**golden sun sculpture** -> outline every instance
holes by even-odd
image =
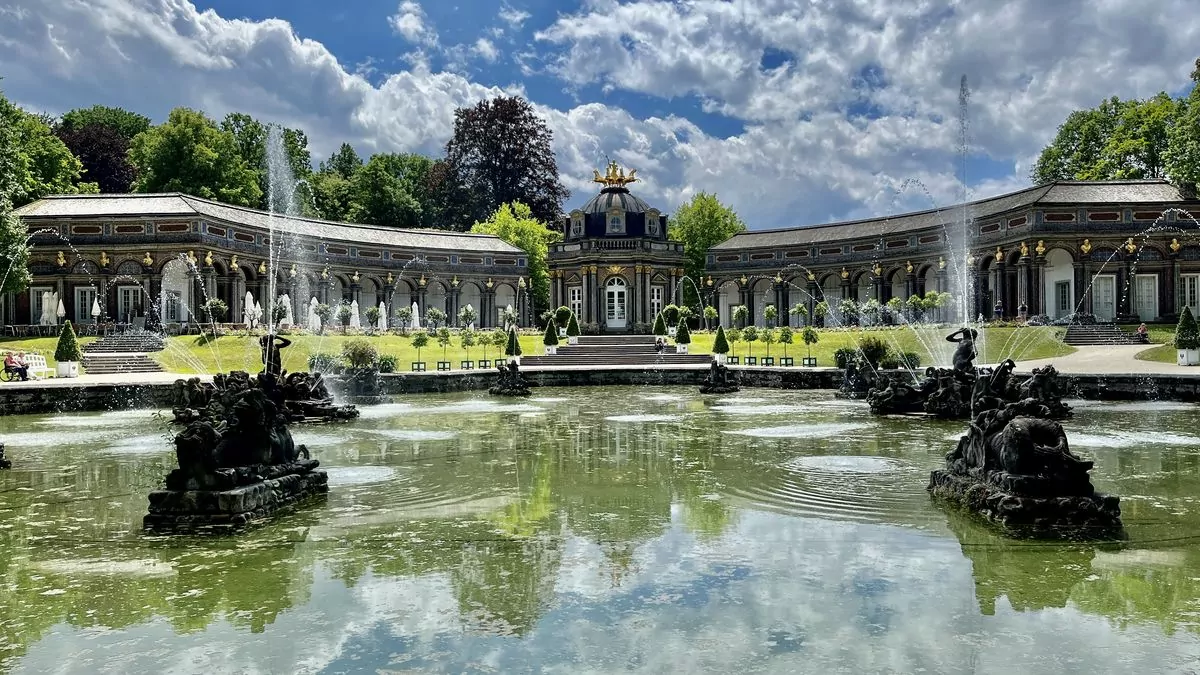
[[[593,170],[593,182],[601,184],[606,187],[623,187],[638,180],[636,177],[636,169],[630,169],[629,174],[626,175],[624,169],[619,168],[615,161],[611,161],[607,167],[606,172],[602,177],[598,170]]]

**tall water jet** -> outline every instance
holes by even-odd
[[[950,290],[955,302],[953,321],[960,325],[966,325],[974,319],[971,315],[974,286],[968,259],[970,248],[967,176],[967,156],[969,148],[969,109],[970,91],[965,73],[961,78],[958,99],[957,177],[959,185],[958,199],[959,203],[958,216],[954,225],[947,233],[948,256],[951,262]]]

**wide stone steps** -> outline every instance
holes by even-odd
[[[1113,324],[1098,324],[1094,325],[1072,325],[1068,327],[1064,340],[1065,344],[1076,346],[1116,345],[1133,345],[1142,344],[1135,334],[1123,330]]]
[[[87,373],[92,375],[155,372],[162,372],[161,366],[155,362],[145,353],[122,352],[118,353],[104,353],[90,352],[84,354],[83,367]]]
[[[603,335],[598,336],[580,336],[576,345],[568,345],[565,339],[557,348],[557,353],[553,355],[534,354],[522,356],[522,366],[590,366],[613,365],[653,366],[672,365],[708,365],[712,357],[705,354],[677,354],[674,345],[670,345],[661,353],[655,349],[655,335]]]
[[[84,346],[83,351],[88,352],[118,353],[123,352],[138,352],[143,353],[161,351],[165,348],[165,344],[161,336],[147,332],[138,332],[115,335],[111,335],[92,342]]]

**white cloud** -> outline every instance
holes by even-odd
[[[389,17],[388,21],[392,28],[410,42],[426,46],[435,46],[438,42],[438,34],[432,27],[427,24],[427,17],[422,7],[416,2],[412,0],[404,0],[399,6],[396,14]]]
[[[958,77],[965,72],[972,82],[971,133],[974,149],[1013,170],[987,180],[969,179],[974,197],[1023,186],[1030,161],[1070,109],[1093,105],[1106,95],[1144,95],[1186,84],[1200,23],[1184,6],[1189,0],[1164,0],[1166,6],[1150,13],[1136,0],[1110,0],[1098,6],[1016,0],[1002,5],[978,0],[935,6],[923,0],[832,2],[694,0],[690,2],[589,0],[582,11],[559,16],[539,33],[540,40],[511,52],[520,74],[556,73],[579,102],[566,109],[537,105],[554,130],[560,169],[577,205],[595,189],[588,179],[606,154],[639,169],[638,193],[666,211],[700,190],[716,192],[755,228],[803,224],[931,206],[920,189],[896,193],[907,178],[919,179],[939,205],[957,198],[955,115]],[[469,58],[502,64],[497,43],[486,37],[444,49],[419,4],[404,1],[390,20],[392,29],[421,48],[406,55],[407,69],[387,74],[394,63],[367,61],[361,68],[342,64],[323,44],[297,35],[285,20],[231,20],[181,0],[46,0],[6,12],[0,26],[1,83],[9,96],[37,110],[59,111],[95,103],[126,106],[160,119],[176,104],[201,108],[217,118],[234,109],[308,130],[317,158],[347,140],[364,152],[395,150],[440,153],[453,128],[453,109],[501,93],[522,93],[520,86],[481,83],[464,74]],[[594,84],[613,92],[645,95],[644,116],[586,97]],[[704,119],[679,116],[694,102],[733,121],[737,128],[718,135]],[[885,86],[863,88],[859,72],[873,67]],[[524,11],[504,7],[499,16],[511,26]],[[765,71],[760,62],[768,50],[781,65]],[[450,70],[430,66],[440,56]]]
[[[504,3],[498,15],[500,19],[506,23],[511,27],[515,29],[520,28],[524,23],[531,16],[529,12],[514,8],[506,3]]]
[[[474,53],[489,63],[495,62],[499,55],[499,51],[493,42],[485,38],[479,38],[474,45]]]

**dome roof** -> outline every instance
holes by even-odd
[[[586,214],[603,214],[612,208],[618,208],[628,213],[644,213],[651,208],[646,202],[629,192],[625,187],[610,187],[604,189],[579,209]]]

